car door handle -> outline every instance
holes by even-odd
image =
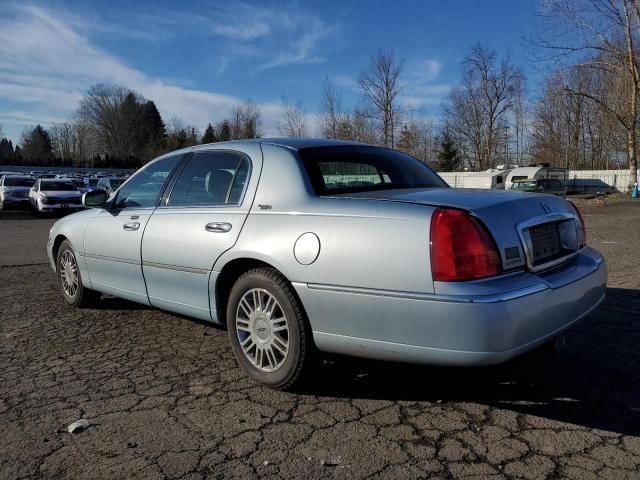
[[[140,223],[138,222],[134,222],[130,223],[127,223],[123,225],[123,229],[127,231],[134,231],[139,229],[140,227]]]
[[[205,230],[209,232],[220,233],[224,233],[228,232],[232,229],[232,225],[230,223],[222,222],[212,222],[205,225]]]

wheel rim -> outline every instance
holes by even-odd
[[[280,368],[285,361],[289,351],[289,327],[287,318],[281,306],[274,296],[266,290],[257,288],[248,291],[241,297],[236,314],[236,332],[243,354],[255,367],[264,372],[272,372]]]
[[[60,276],[63,290],[66,295],[70,297],[74,297],[78,289],[79,280],[77,263],[74,254],[69,250],[65,250],[62,255],[60,262]]]

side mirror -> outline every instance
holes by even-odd
[[[84,207],[89,208],[96,208],[103,207],[106,203],[108,198],[107,193],[103,190],[95,190],[89,191],[83,194],[82,199],[82,203]]]

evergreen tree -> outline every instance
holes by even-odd
[[[51,165],[53,155],[51,138],[48,132],[40,125],[36,125],[36,127],[26,129],[22,134],[20,143],[21,153],[24,158],[25,162],[31,165]]]
[[[438,153],[438,157],[439,169],[442,171],[454,171],[459,168],[461,159],[457,148],[456,147],[456,143],[448,128],[446,128],[442,133],[440,144],[440,149]]]
[[[0,164],[11,165],[14,160],[14,151],[13,146],[11,140],[4,138],[0,139]]]
[[[225,119],[222,123],[219,129],[219,141],[227,141],[231,139],[231,126],[229,121]]]
[[[166,127],[158,110],[154,102],[149,100],[144,105],[142,109],[143,111],[143,120],[146,137],[147,142],[155,143],[161,141],[166,135]]]
[[[14,159],[13,164],[16,165],[20,165],[24,163],[24,159],[23,155],[22,150],[19,145],[16,145],[14,153]]]
[[[203,135],[202,139],[202,143],[205,144],[217,142],[218,140],[216,133],[211,123],[209,123]]]

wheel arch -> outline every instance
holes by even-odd
[[[54,240],[53,246],[52,249],[52,254],[54,261],[57,261],[57,258],[60,246],[65,240],[71,243],[70,239],[66,236],[63,234],[57,234]]]
[[[291,290],[299,305],[305,318],[308,322],[308,317],[303,302],[291,284],[291,280],[279,269],[266,261],[250,257],[240,257],[231,260],[223,266],[216,279],[214,290],[215,300],[216,317],[219,323],[226,328],[226,313],[229,295],[233,286],[239,277],[246,272],[255,268],[269,268],[275,271],[285,279],[291,286]]]

